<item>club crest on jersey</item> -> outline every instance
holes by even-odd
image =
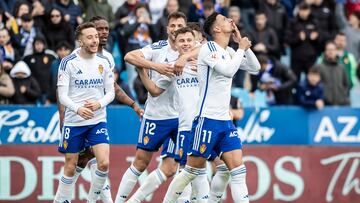
[[[63,143],[64,149],[66,150],[68,146],[68,142],[65,140]]]
[[[104,69],[104,67],[100,64],[98,67],[98,69],[101,75],[103,73]]]
[[[204,144],[203,143],[200,147],[200,153],[203,154],[206,150],[206,145]]]
[[[181,159],[183,155],[183,149],[181,147],[179,150],[179,155]]]
[[[147,145],[149,141],[149,137],[147,136],[145,136],[144,139],[144,144]]]

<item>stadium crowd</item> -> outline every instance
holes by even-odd
[[[350,91],[359,85],[360,71],[360,1],[356,0],[180,0],[127,0],[116,9],[110,1],[103,0],[0,0],[0,104],[29,104],[46,105],[56,103],[57,72],[61,59],[70,54],[77,45],[74,36],[75,27],[95,16],[102,16],[108,20],[111,30],[107,49],[113,53],[116,64],[116,78],[121,87],[141,104],[146,101],[147,93],[133,65],[124,62],[123,57],[128,52],[166,38],[167,14],[180,10],[187,14],[188,21],[203,24],[206,17],[216,11],[233,19],[236,23],[243,36],[247,36],[252,42],[252,47],[261,64],[260,75],[251,76],[239,69],[233,80],[234,96],[262,99],[266,105],[300,105],[313,108],[321,108],[326,105],[351,105]],[[230,43],[236,49],[236,43]]]

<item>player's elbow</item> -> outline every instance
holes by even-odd
[[[131,51],[126,54],[124,58],[125,61],[129,63],[133,63],[137,60],[138,56],[138,54],[137,50],[133,50],[135,51]]]
[[[149,91],[150,95],[153,97],[158,97],[161,93],[161,92],[154,90],[156,91]]]

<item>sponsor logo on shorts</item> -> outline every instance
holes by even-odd
[[[147,136],[145,136],[144,139],[144,144],[147,145],[149,141],[149,137]]]
[[[103,134],[108,135],[107,129],[105,128],[100,128],[102,129],[98,129],[96,133],[98,135],[99,134]]]
[[[200,153],[203,154],[206,150],[206,145],[204,144],[203,143],[200,147]]]

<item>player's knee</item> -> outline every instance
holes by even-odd
[[[64,173],[65,175],[70,177],[74,176],[77,162],[74,160],[70,159],[66,159],[66,162],[64,166]]]
[[[133,164],[134,166],[138,171],[142,172],[146,169],[149,164],[150,161],[146,159],[138,158],[136,158]]]
[[[98,169],[101,171],[108,171],[109,165],[109,160],[107,159],[103,159],[105,160],[101,160],[97,163],[98,165]]]
[[[160,167],[161,171],[164,173],[167,178],[169,178],[175,175],[177,171],[178,165],[176,162],[163,162],[163,163]]]

